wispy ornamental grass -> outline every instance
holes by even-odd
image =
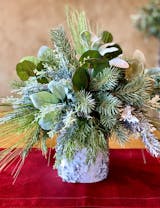
[[[90,27],[89,22],[87,19],[84,11],[80,12],[73,10],[68,7],[66,8],[67,20],[68,26],[70,30],[72,39],[73,39],[74,47],[78,54],[83,54],[84,50],[85,52],[84,48],[83,44],[82,44],[80,36],[82,32],[86,31],[90,31]]]
[[[14,173],[14,177],[15,181],[25,160],[29,152],[34,145],[39,143],[42,139],[43,147],[42,145],[42,150],[46,155],[46,147],[44,139],[44,133],[40,132],[42,131],[40,127],[35,119],[37,111],[36,109],[23,107],[25,108],[17,109],[6,114],[5,112],[4,116],[0,119],[0,146],[6,149],[0,152],[0,170],[3,170],[9,167],[13,162],[19,158],[19,162],[17,165],[16,171]]]

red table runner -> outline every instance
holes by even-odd
[[[27,159],[15,184],[12,186],[12,178],[9,170],[0,174],[0,208],[4,207],[9,208],[54,208],[73,208],[77,207],[90,208],[96,208],[116,207],[120,208],[131,207],[137,207],[160,208],[160,161],[150,156],[145,150],[143,155],[142,151],[138,149],[131,150],[123,149],[119,150],[115,149],[110,151],[110,172],[107,180],[92,184],[69,184],[61,181],[61,179],[57,175],[57,171],[52,169],[52,165],[47,166],[47,161],[41,156],[41,152],[39,150],[33,149]],[[144,162],[146,159],[146,165]]]

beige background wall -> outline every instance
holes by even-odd
[[[67,0],[0,0],[0,97],[9,94],[9,85],[12,79],[16,79],[15,66],[21,57],[29,55],[35,55],[40,46],[46,44],[50,44],[48,35],[50,28],[51,28],[59,24],[65,24],[65,19],[64,8],[67,3],[78,9],[84,9],[92,23],[96,22],[105,29],[110,31],[113,33],[115,41],[120,44],[126,53],[132,54],[133,50],[138,48],[143,51],[146,57],[148,67],[156,65],[156,61],[157,45],[156,40],[152,39],[145,41],[142,34],[133,28],[130,17],[130,15],[136,12],[137,8],[149,1],[145,0]]]

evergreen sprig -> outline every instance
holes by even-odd
[[[56,49],[57,50],[57,54],[60,54],[58,55],[63,57],[58,57],[61,59],[62,58],[61,62],[63,59],[65,62],[64,64],[68,65],[69,63],[73,65],[74,67],[76,60],[75,53],[72,48],[70,43],[64,30],[63,27],[60,27],[56,29],[52,29],[50,35],[51,33],[51,40],[53,45]]]
[[[149,101],[150,97],[150,93],[152,90],[152,83],[150,79],[142,78],[143,77],[139,77],[137,78],[132,80],[125,85],[120,88],[116,93],[117,97],[124,102],[129,105],[131,105],[139,107],[143,106],[143,105]]]
[[[124,145],[129,139],[129,132],[121,123],[117,123],[119,124],[116,124],[116,126],[114,126],[111,136],[111,138],[112,138],[116,140],[117,140],[120,145]]]
[[[112,116],[106,115],[108,116],[102,115],[100,117],[100,122],[103,126],[105,129],[105,131],[108,131],[112,129],[112,127],[113,129],[116,124],[117,122],[117,118],[115,115],[114,117]]]
[[[117,114],[118,112],[119,114],[119,109],[121,105],[121,101],[116,97],[109,93],[107,93],[101,96],[99,105],[98,110],[101,115],[109,116],[113,116]]]
[[[95,89],[93,90],[98,90],[103,91],[112,90],[116,87],[118,83],[118,79],[120,78],[120,70],[116,68],[115,68],[110,67],[106,68],[101,72],[97,74],[95,78],[94,77],[91,84],[91,88]]]
[[[93,99],[92,94],[88,92],[88,93],[84,91],[79,91],[76,96],[77,100],[77,104],[76,109],[77,113],[81,115],[82,116],[86,117],[90,115],[90,113],[94,110],[96,103],[95,105],[95,100]]]

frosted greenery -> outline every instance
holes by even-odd
[[[99,151],[106,151],[108,140],[114,138],[121,144],[127,142],[130,134],[137,133],[142,136],[143,140],[151,153],[156,156],[160,156],[160,145],[153,133],[150,140],[142,124],[142,117],[140,113],[146,118],[145,125],[150,133],[153,129],[151,124],[152,118],[147,115],[145,109],[153,108],[150,99],[154,90],[153,85],[153,81],[148,73],[144,73],[144,65],[142,55],[125,58],[122,55],[122,48],[117,44],[112,42],[113,38],[112,34],[107,31],[103,31],[98,34],[94,34],[91,30],[88,21],[83,12],[72,11],[68,10],[67,19],[74,43],[74,48],[63,27],[53,28],[50,33],[53,49],[43,45],[38,52],[37,57],[24,57],[17,65],[16,69],[21,82],[14,82],[14,96],[1,100],[1,105],[7,105],[12,107],[10,112],[6,112],[0,119],[0,143],[4,146],[12,140],[12,134],[20,136],[18,141],[14,143],[12,147],[0,153],[0,164],[2,169],[6,167],[16,157],[20,155],[23,163],[30,150],[35,144],[39,143],[42,150],[42,154],[47,157],[48,149],[46,142],[48,137],[57,137],[56,152],[56,167],[61,161],[63,155],[70,161],[76,151],[86,148],[88,153],[88,161],[94,161]],[[14,148],[18,147],[22,146],[20,152],[14,152]],[[19,168],[15,174],[15,178],[19,172]]]

